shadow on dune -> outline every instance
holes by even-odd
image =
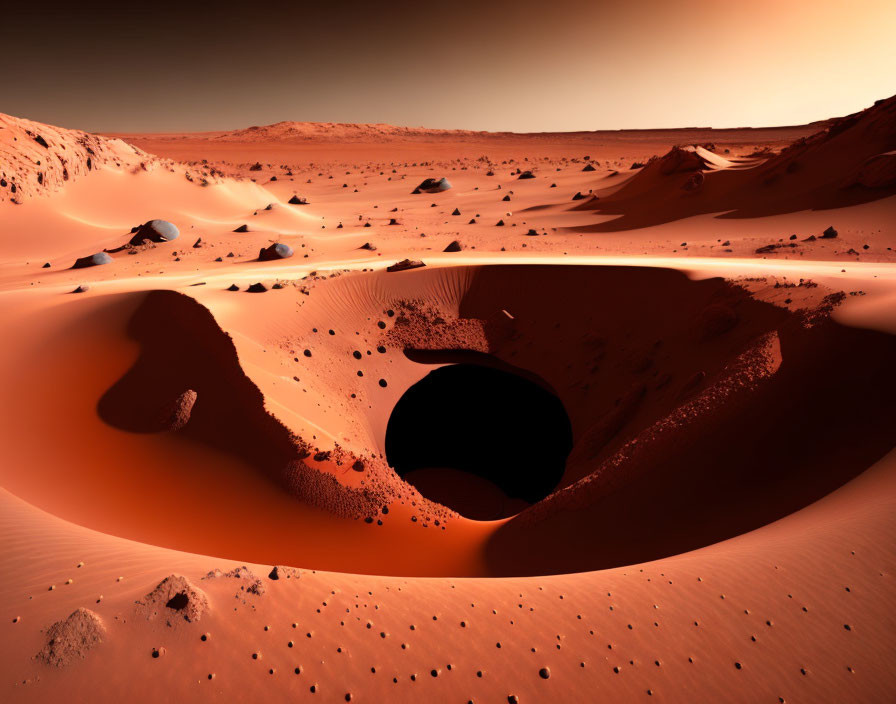
[[[828,320],[808,330],[792,322],[778,328],[782,361],[779,370],[753,392],[721,406],[693,423],[684,422],[667,435],[642,434],[642,446],[617,467],[612,489],[590,493],[587,479],[558,493],[515,517],[493,536],[487,551],[489,563],[498,574],[537,574],[592,570],[646,561],[680,553],[730,538],[777,520],[825,496],[868,468],[896,445],[896,366],[896,336],[845,327]]]
[[[232,339],[218,325],[209,310],[190,297],[169,290],[149,292],[129,322],[127,334],[140,345],[139,357],[130,370],[100,398],[97,408],[100,418],[111,426],[134,433],[177,431],[181,436],[237,458],[300,501],[341,518],[361,518],[376,514],[391,494],[391,487],[373,475],[361,489],[343,485],[331,474],[304,461],[318,451],[266,411],[264,395],[242,370]],[[358,458],[345,451],[338,461],[350,466]]]
[[[140,345],[139,357],[130,370],[100,398],[97,409],[102,420],[112,426],[129,432],[146,433],[163,431],[167,410],[180,395],[190,390],[197,393],[188,422],[179,432],[185,437],[235,455],[270,479],[278,480],[286,463],[301,457],[301,449],[290,432],[264,410],[264,398],[258,388],[245,376],[230,337],[219,328],[211,313],[194,299],[172,291],[151,291],[128,323],[127,334]]]
[[[412,343],[406,354],[419,361],[484,363],[540,380],[559,396],[573,426],[574,445],[558,490],[497,529],[487,545],[486,560],[492,575],[530,575],[601,569],[682,553],[748,532],[805,507],[854,478],[896,446],[896,336],[839,325],[828,315],[843,295],[829,294],[810,283],[787,289],[794,302],[790,310],[761,301],[736,284],[718,278],[694,280],[675,270],[631,267],[527,266],[478,267],[460,301],[459,318],[482,320],[488,337],[488,363],[482,353],[432,349],[415,349]],[[501,328],[487,326],[502,309],[511,315]]]

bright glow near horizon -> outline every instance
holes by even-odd
[[[173,5],[151,13],[135,8],[102,14],[79,7],[52,16],[25,8],[11,9],[0,31],[6,54],[18,60],[0,75],[1,112],[94,131],[145,132],[231,129],[280,121],[373,122],[440,128],[528,131],[553,131],[693,126],[729,127],[798,124],[854,112],[896,92],[896,3],[891,0],[755,0],[747,4],[716,0],[636,0],[625,3],[573,0],[474,3],[459,1],[448,5],[395,2],[386,7],[351,1],[337,9],[262,2],[250,18],[223,8],[215,15]]]

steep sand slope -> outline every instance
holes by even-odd
[[[600,225],[598,230],[629,229],[709,212],[726,212],[725,217],[740,218],[772,215],[803,210],[826,210],[875,201],[896,194],[896,99],[896,95],[858,113],[831,122],[826,129],[798,140],[779,153],[746,168],[726,168],[706,150],[674,148],[661,158],[652,160],[633,178],[623,185],[596,192],[596,197],[580,207],[623,216]]]

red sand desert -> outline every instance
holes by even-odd
[[[0,511],[2,701],[715,702],[887,702],[896,699],[896,544],[896,97],[858,113],[798,127],[522,134],[398,128],[387,125],[283,123],[226,132],[98,135],[0,114],[0,357],[4,371]]]

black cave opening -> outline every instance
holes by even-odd
[[[454,364],[435,369],[409,389],[396,404],[388,422],[385,441],[387,460],[399,475],[411,483],[426,497],[449,507],[469,518],[486,519],[504,517],[546,497],[561,480],[572,445],[572,430],[570,420],[560,399],[544,387],[520,375],[493,367],[474,364]]]

